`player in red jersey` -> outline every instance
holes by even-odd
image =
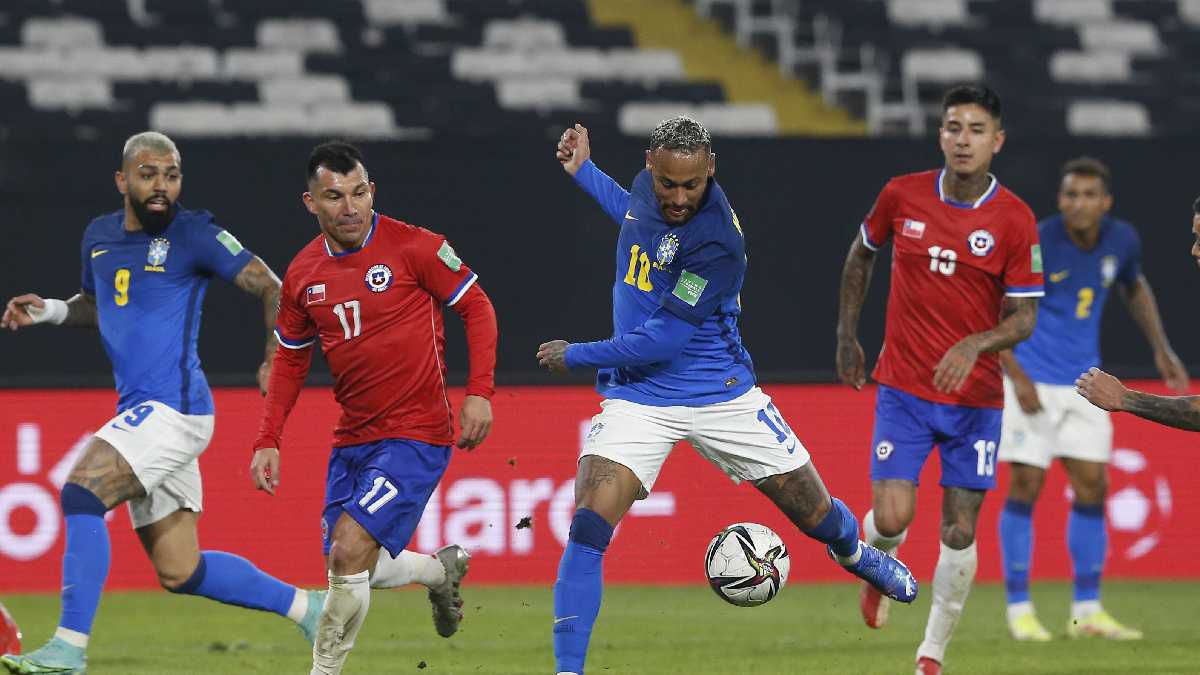
[[[356,147],[335,141],[314,148],[308,164],[308,191],[302,195],[306,206],[317,218],[321,231],[289,264],[282,288],[276,334],[281,346],[274,360],[264,412],[251,469],[256,487],[272,494],[279,484],[280,438],[285,419],[297,399],[310,364],[311,345],[318,340],[335,379],[334,396],[342,408],[330,458],[322,526],[330,591],[321,615],[313,653],[313,673],[339,673],[368,612],[371,587],[389,587],[412,578],[429,586],[438,633],[453,634],[462,615],[458,586],[468,564],[462,547],[448,546],[429,558],[404,551],[428,500],[449,463],[454,434],[453,415],[446,392],[443,308],[450,305],[464,320],[469,348],[470,374],[460,418],[459,448],[470,449],[480,444],[490,431],[497,330],[494,309],[470,270],[442,235],[377,214],[372,208],[375,190]]]
[[[996,353],[1025,339],[1032,333],[1043,282],[1036,224],[1030,208],[989,174],[990,163],[1005,141],[998,97],[987,87],[965,86],[953,88],[944,96],[940,146],[946,161],[943,169],[896,177],[887,183],[850,248],[842,275],[838,327],[837,369],[841,380],[859,390],[865,382],[864,354],[855,334],[877,248],[892,241],[893,259],[884,344],[873,376],[879,383],[871,465],[873,508],[863,519],[868,543],[891,552],[901,544],[914,514],[919,473],[934,444],[939,447],[942,466],[941,550],[933,582],[933,601],[925,635],[917,653],[917,673],[937,673],[976,572],[975,524],[986,490],[994,487],[995,453],[1000,437],[1003,394],[1001,370]],[[866,624],[877,629],[887,620],[887,599],[865,587],[860,598]]]

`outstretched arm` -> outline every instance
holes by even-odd
[[[1115,377],[1097,368],[1092,368],[1076,381],[1077,392],[1094,405],[1103,409],[1115,412],[1127,412],[1164,425],[1191,431],[1200,431],[1200,396],[1165,397],[1128,389]]]
[[[266,396],[271,370],[271,366],[278,344],[274,334],[279,306],[281,281],[260,257],[254,256],[237,275],[234,279],[235,285],[250,294],[260,298],[263,304],[264,321],[267,331],[267,335],[264,352],[264,359],[257,372],[257,381],[262,395]]]
[[[955,392],[963,385],[974,366],[979,354],[1005,350],[1028,338],[1033,333],[1037,312],[1037,297],[1005,296],[1001,313],[1001,320],[995,328],[967,336],[950,348],[934,369],[933,383],[939,392]]]
[[[279,483],[279,471],[281,438],[285,422],[296,402],[311,365],[311,343],[305,347],[277,349],[274,357],[258,436],[254,443],[254,454],[251,465],[251,475],[256,488],[274,495]]]
[[[98,323],[95,296],[82,290],[77,294],[66,301],[54,299],[44,299],[35,294],[24,294],[10,299],[0,320],[0,327],[15,331],[39,323],[50,323],[58,325],[81,326],[96,326]]]
[[[463,320],[468,346],[469,374],[464,401],[460,413],[461,434],[456,446],[461,449],[473,449],[482,443],[490,431],[493,421],[490,399],[494,393],[494,376],[498,335],[497,321],[493,305],[487,295],[478,284],[474,284],[465,294],[451,305]]]
[[[837,329],[836,367],[841,382],[860,390],[866,381],[864,352],[857,338],[857,327],[871,278],[876,253],[864,243],[862,234],[855,236],[844,264],[839,295],[839,311]]]
[[[668,360],[680,353],[695,333],[697,326],[661,306],[643,324],[628,332],[607,340],[573,344],[558,340],[542,344],[537,353],[539,364],[545,366],[553,373],[566,373],[569,369],[578,367],[599,368],[625,367],[649,364]]]
[[[623,222],[630,205],[630,193],[614,180],[598,168],[590,159],[590,141],[587,129],[581,125],[577,124],[572,128],[565,130],[561,137],[556,150],[556,157],[563,167],[588,194],[599,203],[611,220],[619,224]]]
[[[1156,366],[1165,383],[1175,392],[1180,393],[1187,390],[1189,379],[1185,366],[1173,350],[1167,338],[1152,288],[1144,275],[1138,275],[1136,281],[1128,286],[1121,285],[1121,293],[1131,314],[1140,327],[1152,349]]]

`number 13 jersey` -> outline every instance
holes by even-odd
[[[443,235],[374,213],[370,231],[360,247],[335,254],[321,233],[299,252],[288,267],[283,283],[276,333],[281,348],[305,349],[318,340],[335,380],[334,395],[344,411],[335,431],[335,448],[390,438],[402,438],[446,446],[453,440],[452,413],[447,397],[443,307],[456,304],[476,281],[476,275],[458,257]]]
[[[965,383],[958,392],[941,393],[933,385],[934,369],[948,350],[963,338],[998,326],[1004,297],[1039,297],[1043,295],[1042,267],[1036,223],[1030,208],[992,176],[986,193],[972,203],[956,202],[942,191],[944,169],[895,177],[887,183],[860,229],[864,244],[874,251],[891,240],[893,251],[884,343],[873,376],[879,382],[933,402],[976,407],[1003,408],[1003,391],[1000,365],[994,353],[981,354]]]

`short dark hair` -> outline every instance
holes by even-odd
[[[951,106],[967,104],[975,104],[985,109],[999,124],[1002,118],[1002,112],[1000,99],[994,91],[985,85],[966,84],[953,87],[944,94],[942,102],[942,110],[944,114]]]
[[[1082,156],[1067,161],[1062,167],[1060,177],[1064,178],[1068,175],[1090,176],[1100,178],[1106,192],[1111,192],[1112,175],[1109,167],[1099,160],[1088,156]]]
[[[694,153],[702,149],[711,152],[711,135],[705,126],[699,122],[687,116],[679,116],[660,122],[652,132],[650,138],[650,151],[662,149],[687,153]]]
[[[363,164],[363,157],[361,151],[354,145],[342,141],[334,140],[320,144],[313,149],[310,155],[307,167],[307,177],[310,181],[314,179],[319,168],[323,167],[330,171],[343,175],[351,173],[358,165]]]

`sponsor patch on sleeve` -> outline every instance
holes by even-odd
[[[699,276],[685,270],[683,270],[673,291],[673,295],[692,307],[696,306],[707,284],[707,280]]]
[[[235,236],[225,230],[221,230],[215,238],[228,250],[231,255],[237,255],[245,249]]]
[[[449,243],[444,241],[437,252],[437,257],[450,269],[455,272],[459,271],[462,265],[462,261],[456,254],[454,250]]]
[[[1035,244],[1031,246],[1031,267],[1033,273],[1043,273],[1043,264],[1040,246],[1040,244]]]

